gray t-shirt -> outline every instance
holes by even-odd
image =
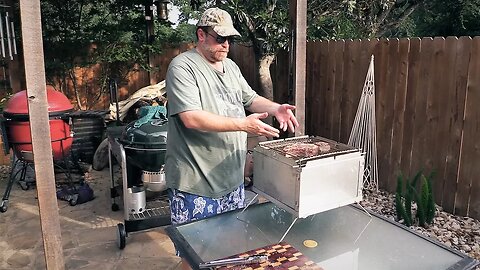
[[[246,154],[246,146],[247,134],[243,132],[207,132],[186,128],[178,115],[181,112],[193,110],[202,110],[223,116],[241,118],[245,117],[244,107],[248,107],[257,95],[251,88],[243,77],[239,68],[233,61],[227,58],[223,61],[224,73],[215,70],[194,48],[179,55],[172,60],[167,71],[166,84],[169,117],[166,162],[165,166],[167,186],[186,192],[207,197],[218,198],[234,190],[244,181],[243,172]]]

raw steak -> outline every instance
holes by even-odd
[[[294,143],[285,147],[284,146],[283,151],[289,155],[299,157],[309,157],[313,156],[318,155],[320,146],[310,143]]]

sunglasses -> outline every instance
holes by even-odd
[[[218,44],[222,44],[226,42],[224,41],[228,41],[229,44],[233,44],[235,40],[234,36],[226,36],[226,37],[218,35],[215,36],[211,34],[207,31],[205,33],[209,35],[214,38],[215,38],[215,40]]]

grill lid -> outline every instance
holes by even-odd
[[[53,86],[48,85],[46,86],[48,106],[48,111],[50,116],[57,116],[73,110],[73,106],[68,99],[64,94],[54,89]],[[27,92],[28,91],[24,90],[17,93],[11,97],[7,103],[3,113],[7,118],[21,119],[25,118],[28,119],[28,111]]]
[[[166,119],[152,119],[138,127],[135,126],[136,120],[128,124],[123,132],[121,141],[123,144],[132,146],[140,148],[165,148],[167,140],[167,133],[168,123]]]

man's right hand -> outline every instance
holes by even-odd
[[[245,118],[234,118],[216,115],[202,110],[193,110],[179,113],[179,116],[186,127],[203,131],[212,132],[242,131],[256,135],[259,135],[269,137],[279,137],[279,130],[263,122],[261,119],[265,119],[268,115],[268,112],[260,113],[255,113],[251,114]]]
[[[280,131],[277,129],[263,122],[261,119],[266,119],[264,118],[268,117],[268,112],[263,112],[265,113],[253,113],[246,117],[245,120],[244,127],[244,131],[245,131],[252,134],[265,136],[268,137],[279,137],[279,135]]]

